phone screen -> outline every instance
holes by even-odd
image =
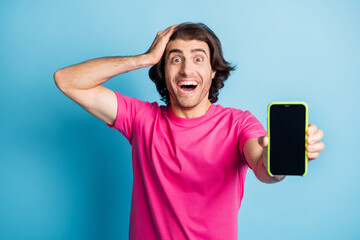
[[[270,172],[274,175],[304,175],[306,172],[306,145],[305,147],[306,139],[306,106],[302,104],[288,104],[275,104],[270,106],[269,132],[270,134],[270,159],[269,164]]]

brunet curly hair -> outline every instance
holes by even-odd
[[[209,92],[209,99],[211,103],[215,103],[218,100],[219,90],[224,87],[224,81],[229,77],[230,71],[236,69],[226,61],[223,56],[221,44],[219,40],[212,30],[203,23],[182,23],[176,27],[169,41],[173,41],[177,39],[188,40],[197,40],[206,42],[208,44],[210,51],[210,56],[212,69],[216,71],[215,77],[212,79],[212,83]],[[151,67],[149,71],[149,75],[150,79],[154,82],[158,91],[161,96],[161,100],[165,102],[166,104],[170,104],[170,98],[168,90],[166,86],[165,79],[164,69],[165,59],[165,54],[163,54],[161,60],[156,64]]]

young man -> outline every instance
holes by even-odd
[[[158,33],[148,52],[139,56],[127,57],[110,57],[91,60],[59,70],[54,76],[57,85],[63,93],[72,99],[93,115],[119,131],[127,138],[132,146],[133,170],[133,187],[129,239],[227,239],[237,239],[237,216],[241,203],[246,172],[249,166],[259,180],[268,183],[273,183],[282,180],[283,176],[269,177],[266,168],[266,159],[267,133],[255,117],[248,112],[212,104],[217,101],[219,90],[233,69],[223,58],[220,42],[214,33],[204,24],[181,24],[172,26]],[[162,106],[128,97],[100,85],[115,75],[153,65],[149,73],[167,106]],[[308,132],[308,156],[310,160],[317,158],[324,145],[320,141],[323,135],[322,131],[310,124]]]

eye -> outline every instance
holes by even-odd
[[[201,57],[197,57],[193,60],[198,63],[199,63],[203,61],[203,58]]]
[[[175,63],[180,63],[181,62],[181,58],[177,57],[173,57],[175,58],[172,58],[172,62]]]

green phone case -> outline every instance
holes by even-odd
[[[305,159],[305,170],[303,175],[301,176],[305,176],[307,172],[307,165],[308,161],[307,152],[307,139],[308,119],[308,107],[306,103],[304,102],[271,102],[268,106],[268,116],[267,120],[268,134],[268,140],[269,140],[267,148],[267,168],[268,174],[271,176],[275,176],[271,173],[270,168],[270,142],[271,144],[270,137],[270,131],[271,133],[270,124],[270,109],[272,105],[300,105],[298,104],[305,106]]]

